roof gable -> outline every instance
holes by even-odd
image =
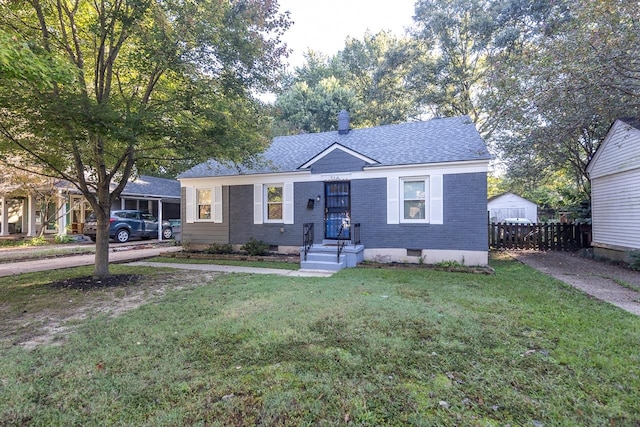
[[[523,197],[511,192],[505,192],[494,196],[488,199],[488,203],[490,204],[494,203],[498,203],[504,200],[508,200],[512,202],[517,202],[530,204],[538,206],[536,203]]]
[[[610,128],[604,139],[589,162],[586,169],[587,173],[591,179],[625,171],[640,168],[640,122],[634,119],[617,119]]]
[[[298,169],[307,169],[320,160],[337,150],[340,150],[366,163],[371,165],[380,163],[375,160],[361,154],[353,150],[343,146],[336,142],[300,166]]]

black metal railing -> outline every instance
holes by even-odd
[[[337,234],[338,238],[337,251],[337,262],[340,263],[340,256],[347,242],[350,241],[351,245],[355,247],[356,245],[360,244],[360,223],[356,223],[352,224],[348,222],[343,222],[340,227]],[[349,229],[349,237],[342,237],[342,234],[345,229]]]
[[[314,223],[305,223],[303,226],[303,239],[304,261],[308,260],[307,259],[307,255],[314,241]]]
[[[344,229],[349,227],[349,223],[343,222],[340,226],[340,227],[337,234],[338,241],[337,239],[337,263],[340,263],[340,256],[343,249],[345,245],[347,238],[343,238],[342,235]]]

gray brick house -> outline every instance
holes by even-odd
[[[277,137],[252,167],[232,166],[209,160],[179,175],[182,192],[182,241],[191,244],[228,243],[239,246],[252,238],[264,241],[280,252],[297,252],[303,245],[303,231],[313,227],[313,250],[335,250],[336,243],[347,240],[347,248],[357,248],[359,259],[386,261],[435,263],[450,260],[472,265],[485,265],[488,260],[487,227],[487,172],[490,156],[485,144],[469,117],[465,116],[350,130],[348,114],[344,111],[339,114],[338,131]]]

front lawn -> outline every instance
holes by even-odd
[[[142,271],[118,265],[117,272],[142,274],[147,283],[112,291],[51,289],[30,275],[0,279],[1,308],[26,322],[32,314],[31,300],[37,301],[37,312],[54,311],[66,300],[101,298],[107,305],[131,295],[135,287],[151,291],[162,283],[164,288],[140,306],[116,316],[97,314],[77,322],[75,331],[56,345],[40,345],[31,350],[0,339],[0,425],[239,425],[470,425],[475,426],[638,425],[640,418],[640,318],[590,298],[519,263],[508,260],[494,260],[495,275],[451,273],[426,269],[348,269],[328,278],[295,278],[258,275],[209,275],[186,272]],[[47,293],[51,293],[52,307],[43,306]]]

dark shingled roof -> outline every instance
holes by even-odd
[[[127,196],[142,196],[153,197],[180,198],[181,194],[180,183],[176,180],[141,175],[133,181],[128,182],[123,190],[122,195]]]
[[[345,134],[340,134],[336,131],[319,133],[276,137],[257,162],[250,166],[234,166],[222,164],[213,160],[200,164],[181,174],[178,178],[189,178],[254,174],[298,171],[300,167],[332,145],[337,143],[377,162],[376,166],[386,166],[481,160],[490,160],[491,156],[474,124],[467,115],[453,118],[442,118],[423,121],[352,130]]]

